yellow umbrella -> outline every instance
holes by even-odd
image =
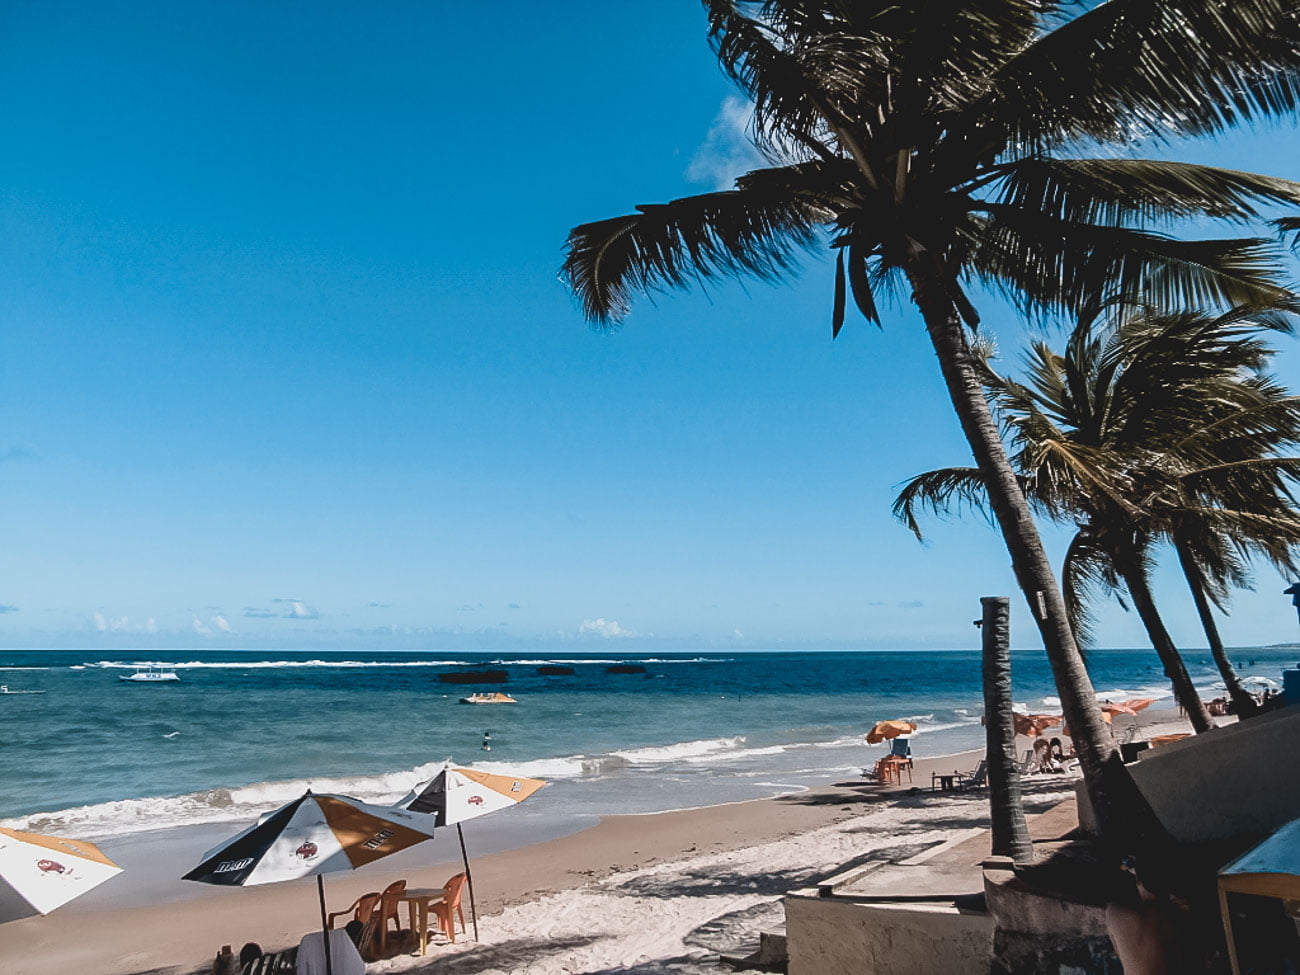
[[[868,744],[875,744],[904,735],[914,733],[917,727],[915,722],[899,719],[878,721],[871,729],[865,737]]]

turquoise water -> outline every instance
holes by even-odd
[[[382,801],[394,799],[445,760],[544,778],[555,784],[525,805],[537,816],[662,810],[780,794],[856,773],[883,751],[863,744],[862,735],[874,720],[906,716],[919,721],[914,754],[941,754],[981,746],[979,658],[975,651],[532,656],[526,655],[288,651],[152,651],[150,659],[174,664],[182,680],[171,686],[135,686],[119,681],[137,657],[84,651],[0,652],[0,680],[12,689],[45,690],[45,695],[0,695],[0,817],[9,825],[91,836],[248,819],[312,788]],[[1168,686],[1151,651],[1094,651],[1089,660],[1094,682],[1103,697],[1154,696],[1169,704]],[[508,672],[509,681],[484,690],[507,690],[518,704],[470,707],[456,702],[474,688],[442,684],[437,674],[491,661]],[[1053,706],[1055,692],[1042,654],[1025,652],[1013,657],[1016,700],[1037,711]],[[1276,679],[1298,656],[1296,649],[1233,651],[1243,673]],[[1189,653],[1188,666],[1209,695],[1217,681],[1208,653]],[[543,663],[568,663],[575,675],[543,678],[536,670]],[[623,661],[644,665],[646,674],[610,674],[606,667]],[[484,733],[491,732],[491,752],[481,749]]]

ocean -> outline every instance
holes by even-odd
[[[203,824],[243,825],[304,791],[339,792],[380,803],[393,801],[445,762],[546,779],[552,784],[511,814],[521,830],[548,833],[565,824],[614,813],[661,811],[783,794],[861,774],[885,749],[864,744],[863,734],[875,720],[904,717],[918,722],[913,754],[946,754],[982,746],[978,651],[515,655],[264,650],[151,652],[148,659],[173,666],[182,679],[171,685],[137,686],[117,680],[140,659],[127,651],[0,651],[0,681],[13,690],[42,690],[45,694],[0,694],[0,822],[10,827],[92,838]],[[1153,651],[1095,650],[1088,659],[1094,683],[1103,698],[1153,697],[1167,707],[1171,696]],[[1013,654],[1014,697],[1032,710],[1051,710],[1058,702],[1042,653]],[[1296,648],[1233,650],[1241,673],[1274,680],[1297,661]],[[490,665],[508,672],[506,684],[475,688],[441,683],[438,674]],[[1208,652],[1187,654],[1188,667],[1208,697],[1220,689]],[[469,706],[458,699],[476,689],[508,691],[519,703]],[[573,675],[542,676],[537,669],[546,663],[573,667]],[[645,673],[610,673],[614,664],[641,665]]]

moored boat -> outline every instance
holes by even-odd
[[[606,672],[613,674],[642,674],[646,673],[646,669],[643,665],[633,664],[617,664],[606,667]]]
[[[130,683],[143,684],[148,684],[178,682],[179,678],[174,669],[162,664],[144,663],[135,665],[135,671],[130,675],[119,675],[119,680]]]
[[[467,704],[487,704],[510,703],[518,703],[514,698],[501,692],[492,692],[488,693],[476,693],[460,699],[458,703]],[[491,739],[489,736],[485,736],[485,742]]]
[[[575,670],[572,666],[562,665],[542,665],[537,668],[538,675],[553,676],[571,675],[575,674]]]

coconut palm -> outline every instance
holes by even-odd
[[[890,283],[911,293],[935,349],[947,391],[989,490],[989,500],[1049,658],[1102,830],[1118,826],[1126,815],[1109,801],[1125,788],[1059,590],[981,389],[965,331],[979,320],[967,289],[975,282],[1005,293],[1034,315],[1074,310],[1100,292],[1141,290],[1159,301],[1258,302],[1277,297],[1272,251],[1259,240],[1181,240],[1155,232],[1162,218],[1254,219],[1259,205],[1300,200],[1296,184],[1252,174],[1166,161],[1085,157],[1088,146],[1129,145],[1135,138],[1214,134],[1246,119],[1289,113],[1300,98],[1300,16],[1291,0],[1115,0],[1071,9],[1046,0],[973,0],[961,4],[908,0],[705,0],[712,45],[724,70],[754,101],[753,138],[773,165],[738,178],[733,189],[635,208],[637,212],[578,226],[570,232],[563,275],[593,322],[611,325],[626,316],[632,294],[730,275],[782,279],[827,230],[835,261],[831,332],[839,333],[850,297],[865,319],[881,322],[877,293]]]
[[[1297,399],[1265,376],[1249,381],[1260,403],[1229,415],[1222,421],[1240,427],[1247,416],[1253,425],[1247,436],[1219,436],[1219,425],[1191,434],[1207,446],[1205,467],[1178,486],[1189,499],[1167,505],[1167,538],[1173,544],[1192,596],[1212,655],[1237,714],[1246,717],[1258,711],[1255,699],[1242,685],[1228,657],[1211,609],[1211,601],[1222,609],[1232,588],[1250,586],[1248,562],[1257,556],[1289,575],[1296,572],[1294,554],[1300,542],[1300,529],[1292,487],[1295,462],[1277,457],[1283,451],[1300,445]],[[1201,498],[1211,501],[1209,508],[1199,503]]]
[[[1246,581],[1242,558],[1258,552],[1280,566],[1289,564],[1291,550],[1300,542],[1300,521],[1293,515],[1288,480],[1300,473],[1300,460],[1277,456],[1278,449],[1300,444],[1300,402],[1259,372],[1271,352],[1258,335],[1259,327],[1290,328],[1286,311],[1243,309],[1223,316],[1122,314],[1109,328],[1095,328],[1090,318],[1080,321],[1061,356],[1039,342],[1029,352],[1026,382],[1016,383],[985,369],[985,379],[1014,446],[1013,462],[1032,501],[1050,517],[1074,522],[1078,529],[1067,551],[1063,573],[1067,606],[1078,633],[1087,627],[1087,597],[1093,589],[1127,590],[1182,704],[1198,732],[1213,726],[1159,612],[1148,580],[1154,544],[1163,538],[1176,544],[1195,599],[1204,600],[1208,591],[1222,600],[1228,583]],[[955,468],[919,476],[903,487],[894,510],[918,535],[917,506],[947,511],[954,503],[983,501],[985,484],[978,469]],[[1227,686],[1241,688],[1225,652],[1216,655]]]

